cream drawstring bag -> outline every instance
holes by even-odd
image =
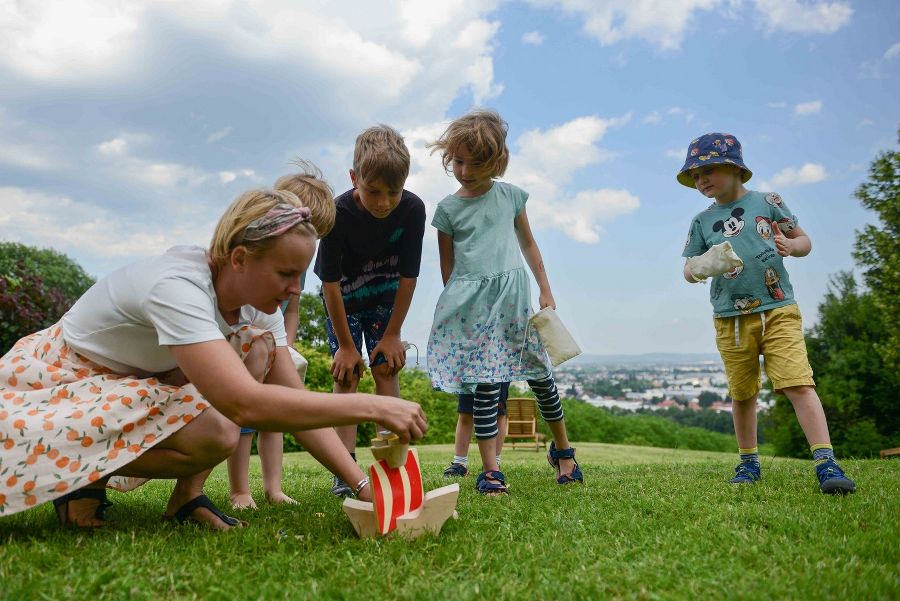
[[[580,348],[560,319],[553,308],[547,307],[531,315],[528,322],[528,327],[533,327],[537,331],[550,359],[552,366],[555,367],[568,360],[583,353]],[[526,342],[527,340],[527,327],[526,329]]]

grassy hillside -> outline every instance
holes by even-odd
[[[842,499],[819,494],[810,461],[764,458],[764,481],[753,487],[732,487],[725,483],[735,459],[733,454],[584,443],[577,448],[588,484],[557,488],[542,453],[520,450],[505,452],[503,465],[512,487],[511,496],[492,499],[476,495],[473,476],[461,481],[460,520],[448,523],[440,537],[427,536],[411,542],[391,539],[359,541],[328,489],[328,474],[304,454],[289,455],[285,462],[285,490],[302,503],[296,507],[266,506],[242,516],[252,524],[245,530],[212,535],[193,526],[175,527],[158,519],[172,483],[155,481],[127,495],[112,493],[114,525],[98,532],[62,531],[55,524],[50,506],[0,520],[0,599],[72,598],[191,599],[468,599],[479,597],[502,599],[677,599],[681,598],[776,599],[895,599],[900,597],[898,570],[900,461],[847,461],[844,466],[859,485],[859,493]],[[446,483],[439,475],[451,453],[449,445],[420,446],[427,490]],[[224,508],[227,504],[227,483],[222,466],[215,471],[206,492]],[[257,498],[262,496],[255,457],[253,481]]]

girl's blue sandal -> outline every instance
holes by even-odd
[[[477,477],[475,485],[476,489],[480,494],[488,496],[503,494],[508,494],[508,488],[506,484],[505,477],[502,472],[494,470],[483,472]],[[494,479],[496,482],[489,481]]]
[[[559,450],[555,447],[555,443],[551,442],[547,457],[549,463],[556,471],[556,480],[557,484],[562,485],[578,482],[583,484],[584,480],[579,464],[575,460],[575,448]],[[561,474],[560,469],[560,459],[572,459],[574,462],[574,467],[571,473],[565,474]]]
[[[94,515],[97,520],[105,521],[105,515],[106,509],[112,505],[107,498],[105,488],[86,487],[74,491],[53,500],[53,504],[59,521],[61,525],[66,525],[70,523],[68,516],[68,505],[70,501],[84,499],[93,499],[99,501]]]

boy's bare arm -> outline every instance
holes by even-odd
[[[773,223],[775,247],[781,256],[805,257],[811,252],[812,245],[811,240],[804,230],[798,226],[786,233],[782,233],[779,228],[777,222]]]
[[[406,354],[401,338],[401,329],[409,310],[418,278],[410,278],[400,277],[399,283],[392,310],[391,317],[381,339],[370,355],[370,364],[379,353],[383,354],[392,375],[398,372],[405,366]]]
[[[445,287],[452,273],[455,262],[455,257],[453,247],[453,237],[441,231],[438,231],[438,247],[439,251],[441,275]]]
[[[331,369],[332,375],[335,381],[343,385],[350,385],[351,381],[355,379],[354,370],[358,368],[358,374],[360,378],[365,370],[365,363],[362,357],[356,349],[352,338],[342,297],[339,282],[323,282],[322,287],[323,295],[326,307],[339,348],[334,357]]]

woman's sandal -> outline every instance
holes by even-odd
[[[69,520],[68,513],[69,502],[82,499],[93,499],[98,501],[97,507],[94,513],[94,517],[99,520],[105,521],[105,510],[113,504],[108,501],[106,494],[106,488],[98,488],[92,487],[79,489],[53,500],[53,503],[60,525],[75,524]],[[103,527],[101,525],[91,526],[92,528]],[[81,527],[89,527],[87,526],[78,526]]]
[[[578,463],[575,459],[575,448],[560,450],[556,449],[554,442],[551,442],[547,457],[549,463],[556,471],[556,480],[557,484],[562,485],[578,482],[583,484],[584,479]],[[574,462],[574,467],[571,473],[561,474],[560,459],[572,459]]]
[[[502,494],[508,494],[508,487],[506,483],[504,474],[499,471],[495,470],[482,472],[477,478],[475,484],[476,489],[481,495],[490,496]],[[496,482],[489,481],[494,479]]]
[[[181,524],[188,522],[202,523],[191,516],[193,511],[199,508],[206,508],[224,523],[229,526],[246,526],[248,523],[238,519],[227,515],[220,511],[205,494],[202,494],[184,504],[172,515],[164,515],[163,518],[167,520],[174,520]]]

